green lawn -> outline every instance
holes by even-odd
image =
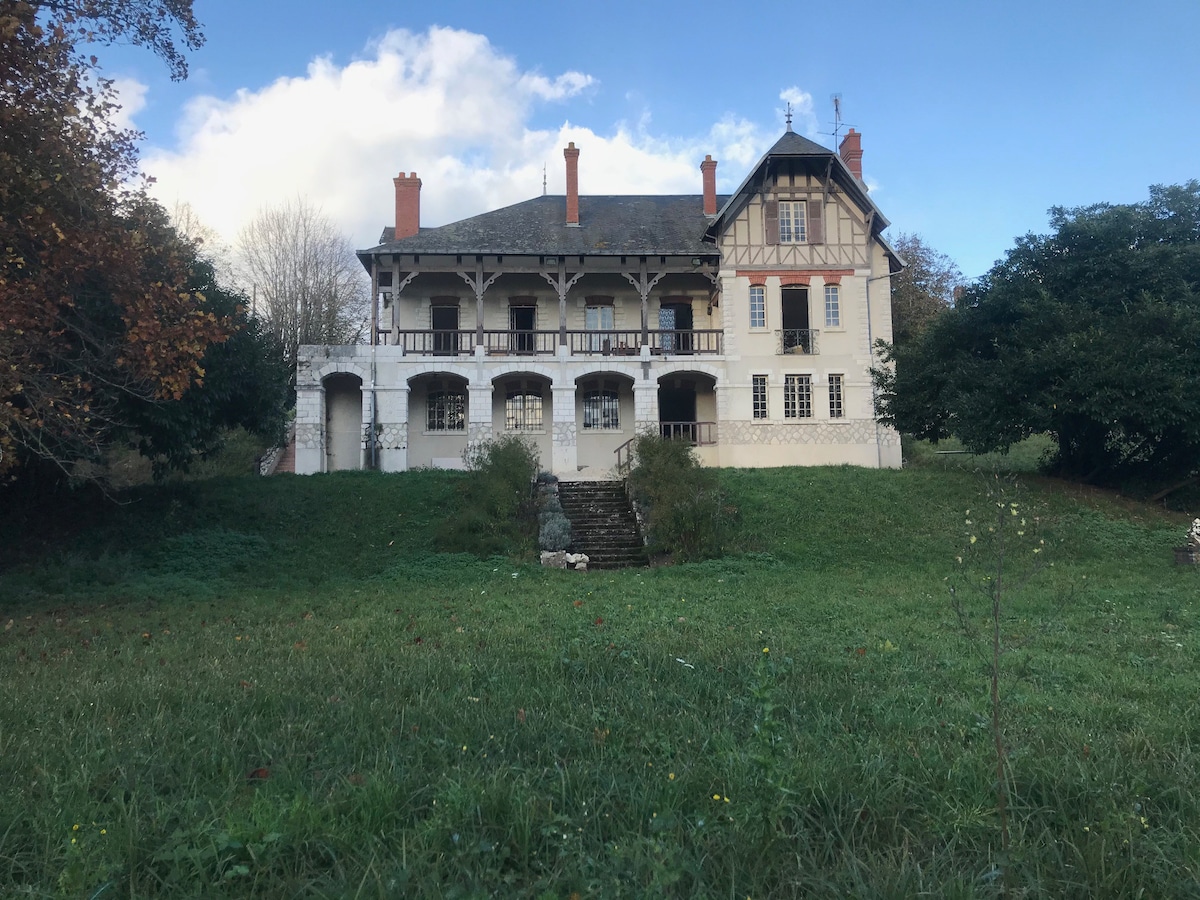
[[[215,479],[133,491],[119,507],[65,499],[52,512],[6,509],[0,535],[0,896],[533,897],[993,897],[1008,883],[1014,896],[1200,896],[1198,572],[1171,562],[1187,519],[1031,480],[1010,523],[1005,575],[1053,562],[1006,600],[1003,697],[1013,849],[1000,855],[986,641],[968,642],[948,600],[951,585],[969,600],[968,624],[983,627],[990,606],[968,586],[991,559],[994,479],[965,465],[922,464],[896,473],[835,468],[722,472],[740,516],[738,555],[671,568],[583,574],[436,552],[431,534],[454,504],[454,473]]]

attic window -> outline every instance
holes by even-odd
[[[803,243],[807,241],[806,216],[806,201],[779,201],[779,243]]]

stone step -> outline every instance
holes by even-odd
[[[589,556],[588,569],[612,569],[647,565],[647,558],[643,542],[623,484],[619,482],[560,482],[558,493],[560,503],[572,526],[573,551],[585,553]]]

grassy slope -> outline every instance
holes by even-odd
[[[479,895],[780,896],[849,892],[861,896],[992,896],[999,888],[985,661],[962,639],[946,594],[987,481],[958,463],[890,472],[816,468],[724,474],[742,514],[744,554],[704,564],[586,576],[433,552],[431,529],[450,506],[454,476],[434,473],[216,480],[141,491],[123,508],[56,511],[75,530],[69,545],[23,563],[41,534],[30,520],[5,539],[8,566],[0,581],[0,669],[0,886],[76,896],[178,892],[211,896]],[[1070,896],[1191,895],[1199,892],[1200,806],[1193,793],[1199,740],[1195,572],[1172,567],[1169,548],[1184,534],[1181,521],[1038,483],[1029,492],[1055,563],[1014,598],[1009,633],[1030,643],[1006,657],[1008,726],[1014,794],[1012,879],[1018,888]],[[1054,598],[1073,589],[1075,600],[1060,611]]]

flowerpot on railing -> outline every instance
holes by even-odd
[[[1192,544],[1187,545],[1174,548],[1175,563],[1178,565],[1196,565],[1200,564],[1200,545]]]

